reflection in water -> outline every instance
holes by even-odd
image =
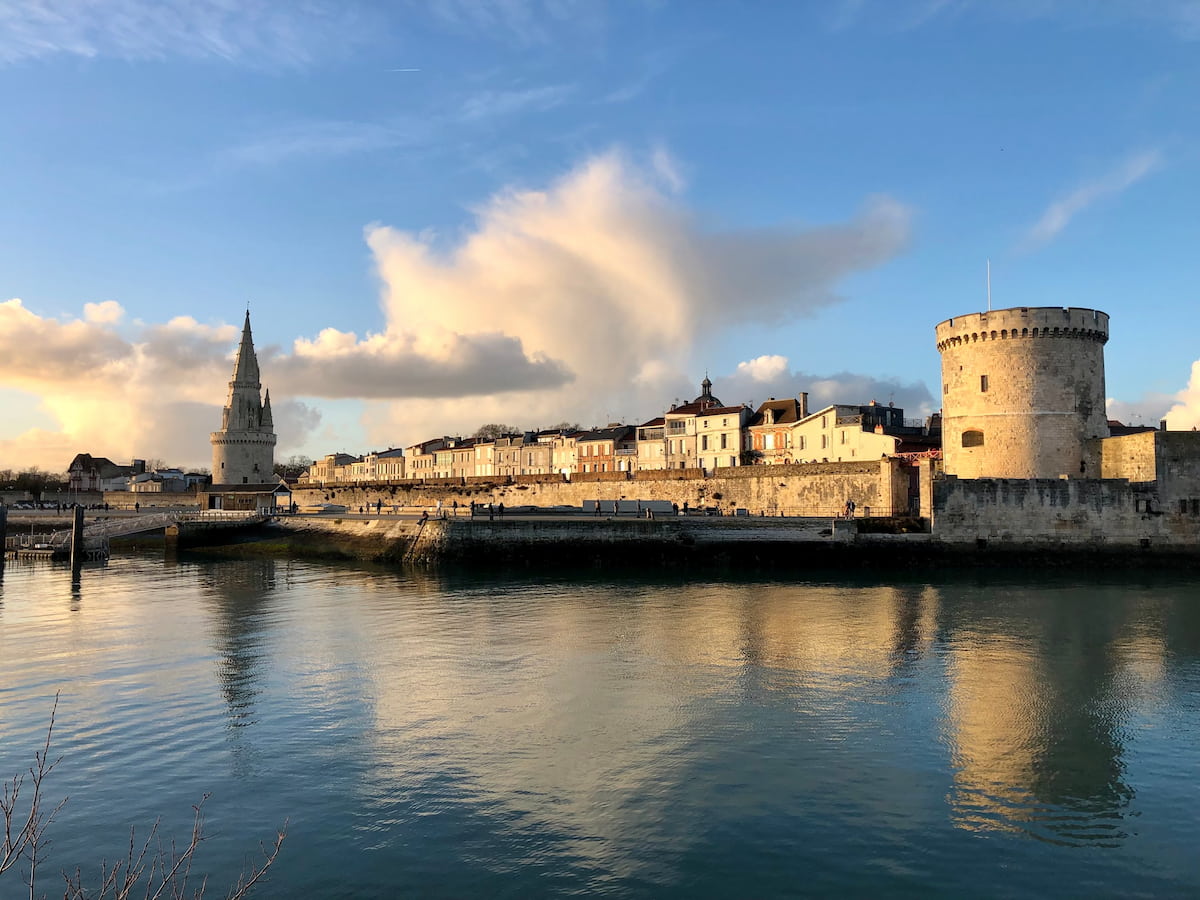
[[[85,582],[89,601],[71,614],[62,570],[9,565],[0,661],[0,762],[10,764],[44,727],[46,696],[64,684],[63,749],[79,774],[61,848],[90,848],[118,806],[138,822],[213,791],[214,850],[223,841],[234,877],[247,849],[287,817],[294,823],[268,896],[532,896],[568,893],[632,896],[903,895],[992,896],[1040,896],[1054,883],[1087,895],[1087,878],[1113,893],[1195,895],[1196,788],[1178,775],[1200,767],[1200,621],[1191,586],[1160,591],[1122,585],[1081,590],[1060,584],[877,584],[850,576],[824,583],[618,578],[590,571],[559,580],[476,578],[291,562],[195,560],[121,562]]]
[[[376,765],[363,826],[374,830],[380,817],[395,816],[396,798],[457,795],[477,813],[508,823],[520,834],[554,835],[553,844],[537,843],[536,852],[621,876],[655,879],[671,861],[668,847],[654,848],[657,841],[679,842],[679,834],[664,832],[661,823],[701,809],[737,784],[736,803],[775,805],[798,789],[792,764],[779,765],[765,744],[792,732],[801,741],[813,721],[823,721],[834,741],[863,731],[858,705],[870,682],[900,677],[929,651],[935,638],[937,592],[928,588],[872,587],[849,595],[841,588],[737,584],[659,587],[615,586],[610,595],[581,602],[551,587],[527,586],[498,600],[484,594],[431,595],[420,602],[426,629],[389,632],[393,644],[374,673]],[[731,786],[705,785],[709,756],[729,757]],[[759,735],[736,718],[747,707],[762,706]],[[470,654],[455,652],[462,643],[472,647]]]
[[[242,727],[254,723],[254,703],[270,663],[266,646],[271,624],[269,613],[275,600],[276,562],[272,559],[260,559],[227,566],[211,566],[204,569],[201,587],[212,611],[215,636],[214,645],[219,654],[218,679],[228,708],[229,722],[232,727]]]
[[[1039,838],[1070,843],[1112,843],[1128,836],[1123,820],[1134,793],[1126,781],[1122,756],[1125,724],[1139,683],[1161,665],[1161,646],[1145,635],[1131,634],[1121,607],[1081,602],[1016,601],[993,598],[986,616],[974,609],[968,617],[977,624],[955,630],[950,671],[951,738],[954,750],[955,784],[950,799],[957,825],[972,830],[1019,830]]]

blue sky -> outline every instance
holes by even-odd
[[[189,0],[0,0],[0,405],[0,465],[63,469],[75,451],[205,466],[246,303],[280,427],[279,457],[398,446],[500,420],[526,428],[560,422],[644,421],[696,393],[706,371],[728,404],[809,391],[817,402],[895,401],[916,416],[936,409],[940,381],[933,326],[944,318],[985,308],[985,261],[991,258],[993,306],[1071,305],[1100,308],[1113,316],[1106,359],[1113,416],[1186,428],[1200,422],[1200,375],[1193,381],[1200,225],[1188,199],[1199,195],[1200,3],[1048,0],[836,0],[784,3],[455,0],[386,3]]]

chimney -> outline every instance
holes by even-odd
[[[799,415],[801,419],[808,415],[808,392],[800,392],[798,396],[799,402]]]
[[[1160,420],[1159,429],[1161,431],[1167,431],[1167,423],[1165,419]]]

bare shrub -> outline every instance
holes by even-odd
[[[196,851],[205,839],[203,805],[209,799],[207,793],[195,807],[192,831],[187,844],[181,847],[172,839],[164,839],[159,833],[159,821],[155,822],[140,845],[132,828],[126,857],[115,862],[101,861],[98,886],[87,886],[79,868],[72,874],[64,873],[64,900],[128,900],[135,895],[153,900],[193,900],[203,897],[207,884],[207,876],[193,876],[192,868]],[[44,743],[27,772],[19,773],[3,783],[0,799],[3,839],[0,848],[0,878],[24,860],[23,876],[30,900],[38,899],[38,882],[44,851],[48,845],[47,830],[69,798],[64,798],[51,808],[46,805],[45,781],[62,758],[51,760],[51,742],[59,698],[56,694]],[[229,900],[244,898],[275,862],[286,834],[286,821],[270,844],[260,844],[261,859],[245,869],[226,895]]]

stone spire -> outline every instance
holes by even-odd
[[[260,374],[253,344],[250,321],[249,311],[247,308],[241,340],[235,365],[232,384],[252,385],[256,389],[260,387]]]
[[[273,420],[271,408],[269,388],[265,393],[262,409],[260,426],[264,430],[273,431]]]

